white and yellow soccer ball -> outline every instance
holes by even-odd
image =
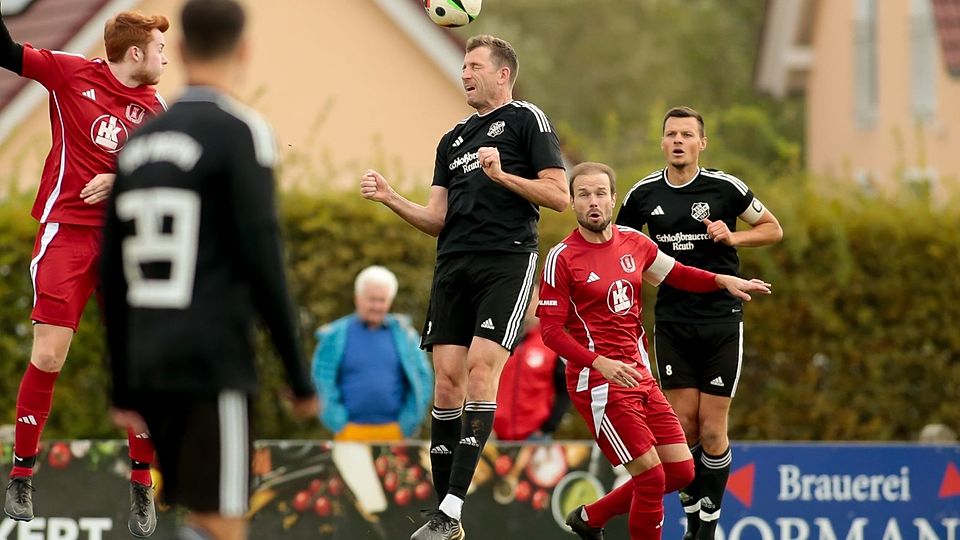
[[[482,0],[423,0],[424,7],[430,19],[435,23],[441,26],[449,28],[464,26],[474,21],[479,14],[481,9]]]

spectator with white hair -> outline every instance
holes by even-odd
[[[411,327],[409,316],[389,313],[398,288],[397,277],[384,266],[370,266],[361,271],[355,279],[355,312],[321,327],[316,333],[317,345],[313,360],[313,378],[321,399],[320,420],[338,441],[388,441],[414,437],[421,427],[431,401],[433,385],[433,373],[425,354],[419,347],[419,334]]]
[[[939,423],[932,423],[924,426],[921,431],[918,438],[919,442],[930,444],[954,444],[958,442],[957,435],[955,431],[945,424]]]

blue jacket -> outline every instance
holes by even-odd
[[[419,337],[410,324],[408,316],[388,314],[384,323],[391,331],[404,373],[409,383],[410,393],[404,398],[398,422],[404,436],[408,438],[415,436],[427,414],[433,391],[433,372],[424,352],[419,347]],[[332,433],[339,433],[349,421],[348,414],[343,402],[337,380],[345,348],[348,323],[357,318],[355,314],[351,314],[321,327],[316,331],[317,345],[312,362],[312,376],[317,389],[321,405],[320,420]]]

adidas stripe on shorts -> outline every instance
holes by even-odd
[[[743,323],[737,322],[700,323],[696,324],[668,321],[657,321],[654,330],[654,348],[661,387],[666,390],[681,388],[697,388],[703,393],[730,398],[735,395],[741,370],[743,346]]]
[[[474,336],[490,339],[512,352],[522,335],[522,322],[530,299],[533,283],[536,276],[537,253],[487,252],[462,252],[439,256],[436,264],[428,311],[422,334],[421,347],[429,351],[436,344],[470,345]]]

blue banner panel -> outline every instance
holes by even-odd
[[[721,512],[719,540],[960,540],[960,446],[885,445],[875,444],[734,444],[732,468]],[[683,534],[685,520],[675,496],[667,499],[664,538],[678,538]]]
[[[724,500],[717,540],[960,540],[960,446],[780,444],[735,444],[732,472]],[[264,441],[257,444],[253,461],[254,478],[251,511],[251,539],[405,539],[421,522],[418,510],[436,505],[430,477],[428,448],[423,443],[391,446],[313,442]],[[464,510],[464,526],[472,539],[522,538],[526,540],[573,538],[562,525],[565,514],[579,505],[591,502],[627,478],[612,469],[592,443],[566,442],[531,446],[490,443],[485,449]],[[36,519],[26,524],[0,519],[0,540],[105,540],[131,538],[126,529],[129,466],[125,444],[115,441],[47,442],[40,456],[34,483]],[[676,494],[665,499],[664,540],[677,540],[682,536],[684,520]],[[155,540],[170,539],[183,513],[163,508]],[[609,522],[605,536],[612,540],[629,538],[625,515]],[[0,463],[10,463],[10,446],[0,446]],[[159,499],[163,497],[163,479],[155,473]]]

